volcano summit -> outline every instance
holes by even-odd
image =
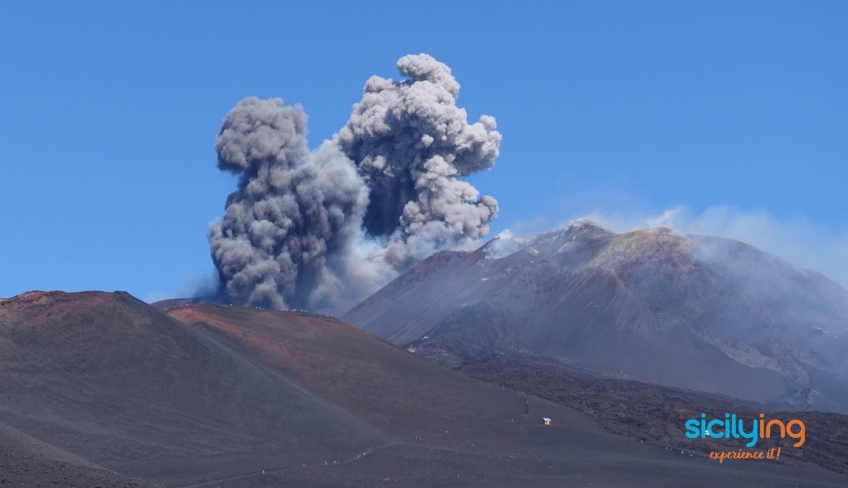
[[[664,227],[617,234],[587,221],[578,221],[564,228],[521,240],[497,238],[473,252],[444,252],[433,255],[344,315],[343,319],[398,345],[456,363],[487,347],[557,358],[584,368],[669,386],[723,394],[782,407],[839,411],[848,411],[848,291],[818,273],[802,269],[736,240],[681,234]]]

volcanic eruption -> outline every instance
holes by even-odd
[[[311,151],[307,143],[307,115],[299,105],[288,106],[280,99],[261,100],[251,96],[239,102],[225,117],[216,140],[217,168],[239,175],[237,190],[228,197],[223,218],[210,224],[208,232],[212,258],[217,269],[222,297],[230,303],[281,309],[294,307],[336,312],[366,296],[420,260],[439,250],[471,244],[487,234],[498,211],[497,201],[491,196],[481,196],[475,187],[459,178],[491,168],[498,156],[501,139],[494,117],[482,115],[477,123],[468,123],[466,111],[456,105],[460,86],[448,66],[425,54],[403,56],[396,64],[402,81],[373,76],[366,82],[362,96],[342,130]]]

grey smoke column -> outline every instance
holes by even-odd
[[[423,54],[401,58],[396,67],[405,80],[395,81],[374,76],[367,81],[361,101],[354,105],[350,119],[340,132],[313,152],[308,149],[306,137],[307,116],[299,106],[284,106],[281,99],[261,100],[252,97],[241,101],[225,117],[216,141],[219,169],[240,175],[238,190],[228,197],[224,218],[209,225],[210,252],[220,277],[222,293],[233,303],[279,308],[298,307],[337,311],[376,290],[411,264],[438,250],[472,242],[488,233],[488,226],[497,213],[497,201],[456,178],[493,167],[502,136],[495,130],[495,118],[483,115],[478,123],[468,124],[466,112],[455,105],[459,87],[447,66]]]
[[[459,86],[448,67],[425,54],[404,56],[397,63],[398,72],[408,80],[397,81],[374,76],[366,83],[362,100],[354,106],[350,120],[333,139],[357,165],[358,171],[370,189],[370,201],[364,223],[370,235],[391,237],[386,257],[394,266],[405,267],[439,249],[479,238],[488,233],[488,225],[498,213],[496,199],[488,196],[481,197],[473,186],[456,178],[492,167],[498,155],[501,139],[494,117],[482,116],[479,122],[468,124],[466,111],[456,106]]]
[[[307,117],[300,107],[286,107],[280,99],[263,100],[248,98],[239,103],[225,118],[217,138],[218,168],[240,175],[238,190],[228,198],[223,221],[210,225],[209,236],[212,256],[227,297],[236,303],[285,308],[294,303],[306,302],[311,292],[331,283],[335,278],[326,265],[326,255],[338,252],[355,237],[367,202],[367,189],[350,161],[332,144],[324,144],[313,154],[308,150],[305,137]]]

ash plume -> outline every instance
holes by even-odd
[[[224,217],[210,225],[208,234],[212,258],[218,272],[222,294],[232,303],[282,309],[295,307],[336,312],[371,293],[411,265],[438,250],[469,244],[486,235],[498,209],[496,200],[479,192],[461,177],[493,167],[502,140],[493,117],[483,115],[478,122],[468,124],[466,111],[455,104],[460,88],[448,67],[425,54],[403,56],[396,65],[403,80],[396,81],[375,76],[367,80],[361,101],[354,105],[350,119],[338,133],[311,152],[306,141],[307,117],[301,106],[287,106],[279,99],[244,98],[226,115],[216,140],[217,168],[239,175],[238,189],[228,197]]]

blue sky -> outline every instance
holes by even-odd
[[[512,227],[546,227],[589,213],[623,226],[641,225],[672,209],[680,227],[740,237],[843,281],[848,275],[848,204],[848,2],[316,2],[32,2],[0,1],[0,217],[0,298],[32,289],[126,290],[145,300],[182,293],[213,273],[205,234],[207,223],[220,215],[235,180],[215,169],[214,137],[224,115],[241,98],[251,95],[301,103],[310,116],[310,144],[314,147],[343,126],[369,75],[396,76],[394,64],[404,54],[426,52],[449,65],[462,86],[459,102],[475,121],[482,113],[494,115],[505,138],[494,170],[471,178],[478,189],[499,199],[501,212],[492,232]]]

